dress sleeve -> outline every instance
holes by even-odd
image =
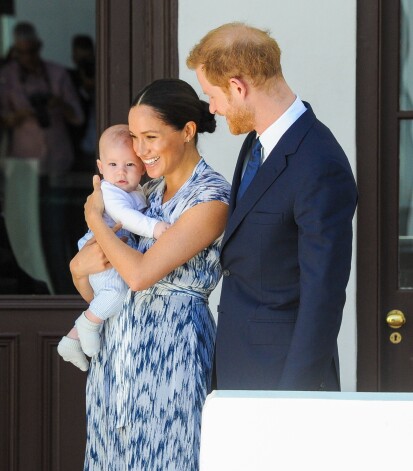
[[[226,204],[229,204],[230,190],[230,184],[226,181],[224,177],[217,173],[213,172],[207,175],[202,175],[202,179],[199,184],[194,186],[194,192],[193,196],[188,203],[186,210],[199,204],[214,201],[220,201]]]

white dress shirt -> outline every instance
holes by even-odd
[[[307,109],[299,97],[297,96],[295,100],[289,108],[272,124],[260,135],[257,134],[263,147],[262,148],[262,158],[261,163],[263,163],[277,144],[284,134],[291,126]]]

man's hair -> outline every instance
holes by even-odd
[[[77,48],[85,50],[89,50],[94,51],[94,45],[92,37],[88,35],[79,34],[72,37],[72,48]]]
[[[230,79],[234,77],[241,79],[245,78],[250,80],[254,86],[261,86],[271,79],[283,76],[280,61],[281,52],[277,43],[270,35],[268,31],[261,30],[239,22],[235,22],[223,25],[207,33],[189,54],[186,62],[188,67],[192,69],[202,66],[205,75],[209,82],[224,89],[228,89]]]
[[[35,28],[33,24],[28,22],[20,22],[15,25],[13,31],[14,41],[22,40],[26,40],[36,42],[40,42],[40,41]]]

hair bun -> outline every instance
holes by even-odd
[[[203,100],[200,100],[201,112],[200,120],[198,128],[198,133],[205,133],[203,132],[213,133],[216,128],[216,120],[214,114],[210,113],[209,108],[209,104]]]

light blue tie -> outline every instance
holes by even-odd
[[[257,173],[259,169],[261,162],[261,153],[262,145],[258,137],[253,145],[252,149],[251,154],[246,167],[238,190],[237,197],[237,201],[240,199],[253,179]]]

